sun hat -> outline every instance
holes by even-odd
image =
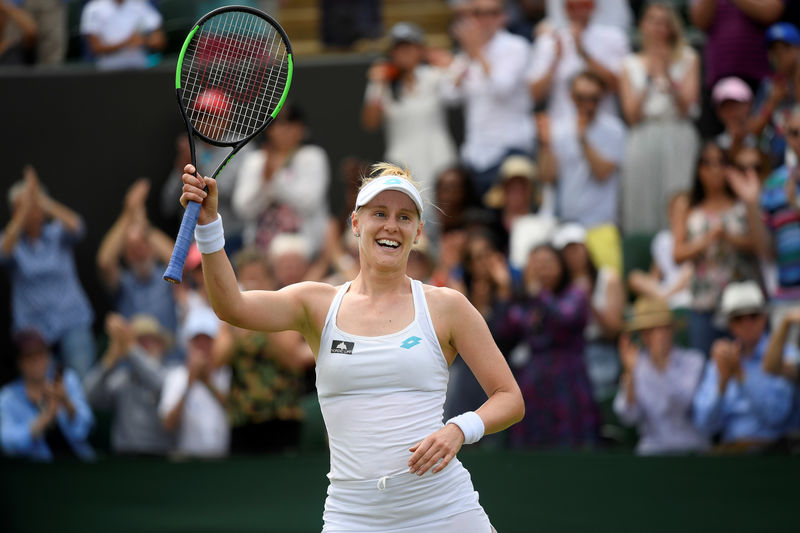
[[[522,155],[511,155],[506,158],[501,165],[498,171],[499,181],[492,186],[485,194],[483,198],[483,202],[487,207],[495,209],[502,208],[505,202],[504,184],[513,178],[518,177],[526,179],[531,183],[535,182],[538,177],[538,168],[530,157]]]
[[[746,281],[742,282],[734,282],[727,285],[722,294],[721,302],[719,311],[722,316],[729,319],[735,316],[756,313],[763,313],[766,309],[765,299],[763,292],[757,283],[753,281]]]
[[[659,298],[649,297],[639,297],[634,304],[632,314],[626,325],[627,331],[633,332],[658,327],[673,325],[673,318],[672,313],[666,301]]]
[[[136,314],[131,319],[131,328],[135,337],[151,336],[160,338],[165,345],[170,345],[172,341],[172,336],[158,321],[154,316],[147,314]]]
[[[213,338],[216,337],[220,329],[220,321],[212,309],[204,306],[192,309],[187,316],[181,332],[181,340],[184,345],[188,344],[190,340],[199,335],[206,335]]]
[[[559,227],[555,232],[552,239],[552,244],[554,248],[561,250],[570,244],[583,244],[586,240],[587,232],[585,228],[579,224],[575,223],[568,223]]]
[[[409,180],[397,175],[384,175],[376,178],[368,182],[359,192],[356,200],[355,209],[356,210],[365,205],[382,192],[388,190],[392,190],[402,192],[408,195],[412,200],[417,208],[420,217],[423,212],[423,200],[418,190]]]

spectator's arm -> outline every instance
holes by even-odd
[[[144,350],[135,345],[131,350],[127,359],[130,365],[131,373],[138,378],[138,382],[142,384],[148,389],[156,393],[160,393],[163,386],[165,375],[165,371],[160,362],[153,357],[149,356]]]
[[[330,179],[328,161],[325,151],[317,146],[307,146],[300,149],[289,164],[290,170],[294,175],[290,181],[275,180],[276,193],[280,198],[293,206],[300,211],[306,214],[318,213],[320,211],[327,211],[327,193]]]
[[[101,363],[94,366],[89,372],[84,379],[84,386],[86,393],[87,400],[92,407],[96,409],[108,410],[112,408],[113,404],[113,393],[109,382],[109,378],[113,371],[113,368],[109,368],[105,365]]]
[[[560,298],[555,296],[552,292],[547,289],[543,288],[534,299],[544,312],[555,321],[563,325],[574,328],[575,331],[582,331],[586,325],[589,317],[589,303],[586,295],[582,289],[572,288],[566,289]]]
[[[301,370],[313,366],[315,362],[315,358],[311,349],[302,336],[298,332],[289,330],[289,331],[270,333],[270,342],[271,348],[270,352],[284,367],[294,370]]]
[[[590,70],[603,79],[609,92],[612,93],[616,93],[618,89],[619,81],[616,73],[610,69],[600,61],[587,52],[582,43],[579,41],[575,43],[578,54],[583,58],[586,63],[587,69]]]
[[[558,36],[552,33],[541,35],[535,42],[532,55],[530,79],[529,85],[532,98],[535,103],[545,102],[549,95],[559,65],[562,52],[562,45]]]
[[[723,423],[723,398],[724,390],[720,392],[720,383],[719,374],[715,362],[710,359],[706,366],[705,372],[700,385],[693,398],[693,421],[696,428],[707,435],[712,435],[722,429]]]
[[[627,71],[627,67],[623,67],[619,85],[620,98],[623,114],[627,123],[632,126],[641,121],[643,105],[648,95],[649,88],[649,84],[641,91],[637,92],[632,84]]]
[[[0,395],[0,442],[5,453],[9,455],[23,455],[30,451],[34,443],[34,436],[32,432],[41,416],[32,423],[21,411],[21,407],[9,390],[5,388]]]
[[[580,139],[580,143],[583,153],[589,164],[593,177],[600,182],[604,181],[612,175],[617,170],[617,164],[604,158],[599,151],[594,148],[585,136]]]
[[[615,338],[622,330],[624,323],[624,309],[625,301],[624,289],[620,277],[614,272],[608,272],[609,278],[605,296],[606,302],[604,309],[598,311],[593,308],[593,313],[603,332],[607,338]]]
[[[702,30],[707,30],[713,22],[716,12],[716,6],[717,0],[692,0],[692,1],[689,11],[689,17],[692,24]]]
[[[263,178],[264,167],[267,163],[263,148],[257,152],[250,153],[242,162],[232,198],[232,205],[238,216],[245,220],[254,220],[269,205],[275,194],[273,180],[267,181]]]
[[[764,128],[772,121],[773,114],[776,108],[785,96],[785,92],[782,88],[781,81],[774,79],[770,81],[764,81],[759,89],[756,100],[756,106],[757,112],[750,116],[746,124],[747,131],[756,136],[760,136],[763,132]],[[764,96],[765,89],[769,87],[769,94]]]
[[[165,379],[158,410],[163,425],[167,430],[171,431],[177,428],[181,421],[186,398],[190,389],[190,385],[188,382],[188,372],[186,376],[174,374],[168,375]]]
[[[142,36],[135,32],[132,36],[127,39],[114,44],[104,44],[96,34],[86,34],[86,40],[89,48],[92,54],[97,56],[110,54],[126,48],[139,46],[142,44],[143,40]]]
[[[384,69],[387,67],[381,63],[370,68],[370,76],[375,78],[368,81],[365,92],[364,101],[361,114],[361,123],[363,128],[369,132],[374,132],[380,127],[383,119],[383,99],[388,89],[386,81],[382,79],[378,79],[379,73],[384,74],[378,69]]]
[[[529,64],[530,57],[529,50],[529,46],[525,44],[508,52],[503,58],[500,64],[491,65],[486,61],[487,74],[492,92],[495,98],[500,99],[508,98],[524,82],[525,72]]]
[[[69,234],[76,235],[80,235],[84,228],[83,221],[80,215],[71,209],[49,197],[42,195],[41,199],[43,208],[46,214],[61,222]]]
[[[11,219],[4,229],[0,243],[0,256],[10,256],[14,249],[22,233],[24,221],[27,216],[28,210],[27,206],[22,206],[14,210],[14,211]]]
[[[148,231],[148,239],[159,261],[164,264],[168,264],[171,256],[174,245],[174,240],[157,228],[151,226]]]
[[[102,239],[96,258],[96,263],[102,279],[107,289],[114,291],[118,286],[121,272],[120,263],[125,233],[131,221],[131,217],[129,211],[125,209]]]
[[[75,373],[68,369],[63,376],[64,384],[69,401],[71,405],[72,409],[59,410],[57,417],[62,430],[74,440],[85,440],[88,436],[90,430],[94,422],[94,418],[91,410],[87,402],[79,379]]]
[[[149,33],[145,36],[144,43],[147,48],[151,50],[157,51],[162,50],[166,46],[167,42],[166,36],[162,28],[159,28]]]
[[[786,355],[788,333],[791,327],[800,325],[800,308],[790,310],[784,315],[778,327],[771,335],[762,363],[762,369],[766,374],[776,376],[782,376],[793,382],[797,380],[798,374],[798,369],[795,361],[786,361],[784,356]],[[793,346],[790,350],[796,350]]]
[[[30,48],[36,42],[38,35],[38,28],[36,22],[33,17],[24,10],[5,0],[0,0],[0,14],[4,14],[12,23],[18,27],[22,34],[22,43],[25,48]],[[4,43],[0,43],[0,50],[2,50]]]
[[[792,385],[783,377],[770,375],[757,371],[745,373],[742,383],[743,391],[749,398],[757,416],[771,426],[777,426],[783,423],[789,415],[792,407],[793,393]]]
[[[625,425],[632,425],[637,424],[641,417],[641,410],[635,400],[634,391],[633,378],[632,374],[625,372],[620,379],[620,385],[614,399],[613,406],[614,412]]]
[[[731,0],[735,5],[750,18],[763,25],[768,25],[777,21],[783,12],[784,8],[784,4],[783,0]]]
[[[692,259],[701,254],[714,242],[714,236],[711,231],[690,241],[689,239],[687,226],[689,214],[689,209],[687,205],[685,212],[675,217],[672,230],[674,237],[674,261],[679,264]]]
[[[691,116],[693,110],[696,110],[699,103],[700,89],[700,68],[699,57],[693,53],[691,64],[682,80],[671,82],[671,88],[674,100],[681,114],[685,117]]]

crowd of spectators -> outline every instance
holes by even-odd
[[[800,29],[781,19],[786,4],[778,0],[692,0],[682,13],[669,2],[650,2],[638,9],[638,26],[626,1],[572,0],[546,2],[538,20],[520,1],[467,0],[453,3],[452,50],[428,48],[421,28],[405,21],[389,29],[387,54],[367,70],[361,121],[365,130],[385,135],[385,160],[407,165],[436,209],[427,210],[423,236],[409,258],[409,276],[463,292],[482,314],[516,375],[526,403],[526,419],[486,444],[524,448],[594,448],[629,445],[623,426],[636,426],[637,454],[745,452],[793,448],[800,425],[800,262],[800,202],[798,196],[800,136]],[[145,207],[151,183],[135,181],[121,200],[120,215],[103,239],[96,256],[97,273],[114,304],[98,340],[92,334],[93,312],[76,275],[72,247],[85,231],[82,217],[48,195],[31,166],[7,192],[12,215],[1,236],[0,261],[11,278],[13,329],[20,377],[0,391],[0,442],[6,454],[45,460],[61,455],[94,458],[89,439],[95,413],[111,413],[111,451],[120,454],[212,457],[298,448],[302,436],[304,394],[313,393],[313,353],[299,334],[242,331],[219,321],[207,303],[198,249],[190,250],[183,284],[174,288],[160,280],[173,240],[151,224]],[[358,250],[347,215],[368,164],[355,154],[334,166],[345,195],[344,213],[330,211],[331,165],[325,147],[308,142],[310,125],[301,108],[288,103],[264,135],[235,158],[220,189],[220,211],[226,219],[226,246],[243,290],[276,289],[307,279],[339,284],[358,272]],[[85,6],[82,28],[99,68],[135,68],[163,44],[160,16],[147,2],[92,0]],[[452,366],[444,417],[478,407],[486,395],[459,359]],[[176,145],[175,168],[160,189],[161,216],[177,217],[181,167],[189,161],[188,146],[182,135]],[[26,29],[32,18],[12,2],[0,1],[0,21]],[[212,169],[226,150],[197,142],[199,167]],[[463,142],[457,147],[446,112],[453,105],[463,109]],[[650,264],[633,265],[627,244],[644,236]],[[707,37],[701,51],[690,45],[682,28],[687,21]],[[35,42],[35,31],[23,31],[17,45]]]

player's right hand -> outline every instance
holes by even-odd
[[[193,165],[187,164],[184,168],[184,172],[182,176],[183,186],[180,201],[181,205],[185,208],[190,200],[202,204],[198,219],[198,224],[202,225],[210,223],[217,219],[218,193],[216,180],[208,177],[200,178],[194,174],[196,170]]]

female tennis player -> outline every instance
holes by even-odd
[[[331,461],[328,494],[323,515],[323,532],[486,533],[494,531],[473,487],[468,473],[455,456],[463,444],[476,442],[486,433],[498,432],[521,420],[524,410],[521,393],[483,318],[464,296],[453,290],[423,285],[405,275],[410,249],[422,232],[423,199],[407,171],[386,163],[374,165],[371,177],[364,179],[351,217],[353,234],[359,239],[360,271],[355,279],[338,287],[312,282],[301,282],[276,291],[240,291],[233,270],[224,250],[223,223],[217,212],[217,189],[214,179],[195,177],[192,164],[184,167],[182,205],[191,200],[202,203],[195,235],[202,257],[204,277],[211,304],[220,318],[235,326],[260,331],[298,330],[315,352],[318,395],[329,438]],[[442,420],[449,365],[460,353],[489,397],[479,409],[456,416],[443,425]]]

